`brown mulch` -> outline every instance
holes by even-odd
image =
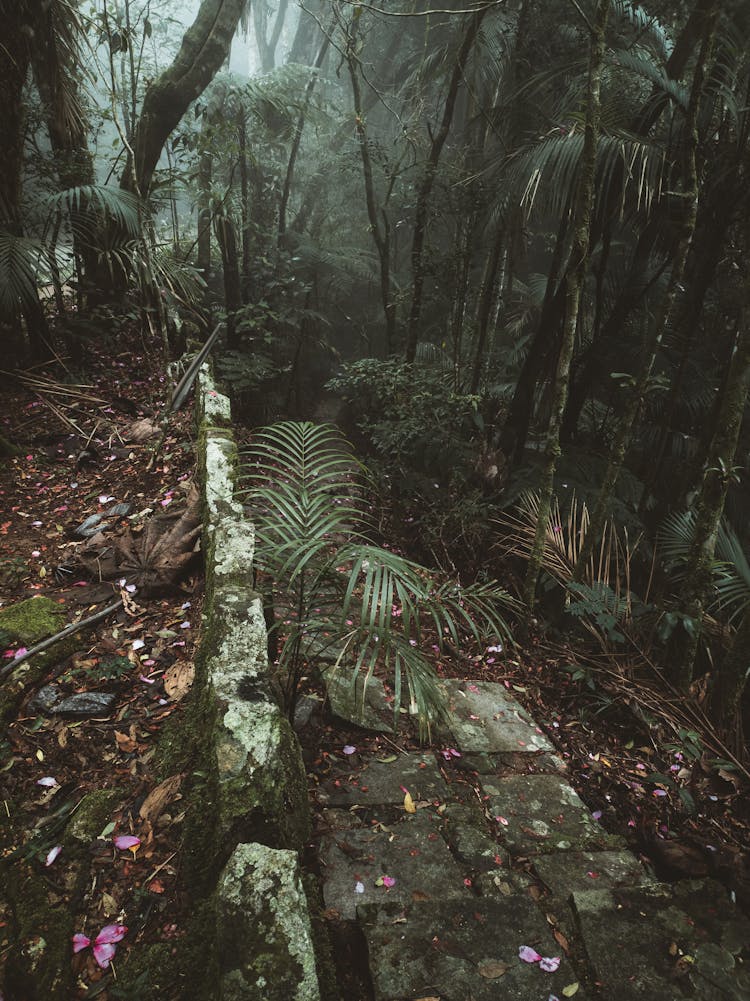
[[[107,717],[75,720],[29,712],[26,703],[0,739],[0,786],[13,840],[1,836],[0,853],[30,861],[43,872],[56,906],[64,906],[73,879],[63,851],[45,866],[57,838],[40,836],[57,811],[75,810],[90,792],[115,789],[110,815],[91,850],[91,868],[83,905],[71,900],[76,930],[93,940],[105,924],[126,924],[129,932],[116,946],[115,967],[137,945],[178,938],[190,906],[180,891],[180,837],[182,816],[180,778],[157,775],[155,748],[165,725],[179,715],[191,684],[202,593],[199,558],[193,558],[194,523],[179,555],[174,530],[190,507],[194,460],[191,407],[173,416],[157,459],[149,469],[156,434],[144,439],[144,421],[157,426],[170,390],[163,359],[134,337],[109,355],[104,350],[88,360],[84,376],[56,364],[29,371],[30,379],[4,378],[0,434],[20,447],[20,455],[0,462],[0,609],[39,594],[63,605],[69,622],[85,617],[122,595],[125,607],[77,635],[77,649],[65,662],[55,665],[39,684],[55,683],[64,697],[83,691],[116,695],[115,710]],[[113,969],[102,970],[89,947],[72,956],[78,984],[74,997],[107,997]],[[113,839],[126,834],[141,839],[134,851],[117,848]],[[101,515],[94,534],[85,539],[76,530]],[[0,960],[7,947],[8,923],[0,920]],[[16,650],[2,647],[0,666],[9,664]],[[109,553],[97,575],[96,552]],[[108,514],[115,505],[128,505],[127,513]],[[156,545],[166,531],[168,547]],[[144,574],[143,555],[151,576]]]

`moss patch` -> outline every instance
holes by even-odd
[[[110,820],[113,812],[122,799],[123,793],[119,788],[96,790],[89,793],[84,797],[76,811],[73,815],[66,831],[66,840],[71,839],[79,842],[88,843],[98,836]]]
[[[32,597],[0,611],[0,628],[25,643],[35,643],[61,630],[65,624],[63,608],[55,602],[42,596]]]

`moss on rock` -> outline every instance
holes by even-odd
[[[84,797],[71,819],[66,832],[66,839],[72,839],[79,842],[88,843],[98,836],[110,820],[113,812],[123,797],[123,792],[118,788],[91,791]]]

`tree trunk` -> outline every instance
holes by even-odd
[[[391,287],[391,256],[389,220],[384,208],[379,214],[378,209],[370,150],[365,124],[359,75],[360,70],[357,49],[356,17],[353,21],[351,34],[347,40],[346,56],[352,88],[356,130],[362,162],[366,205],[371,234],[377,250],[380,268],[380,287],[385,323],[386,354],[390,355],[394,349],[396,334],[396,310]]]
[[[635,419],[644,399],[654,362],[672,313],[677,292],[681,286],[696,222],[699,188],[696,157],[699,139],[697,128],[698,111],[705,83],[718,13],[718,1],[714,0],[713,7],[705,15],[704,33],[698,60],[696,64],[688,109],[686,116],[682,190],[675,193],[683,214],[668,285],[661,302],[649,324],[644,340],[640,367],[625,413],[621,419],[612,446],[607,468],[573,575],[573,580],[580,581],[585,575],[590,559],[604,527],[613,489],[618,479],[630,440]]]
[[[734,751],[741,752],[744,746],[742,722],[742,697],[746,687],[750,668],[750,608],[745,613],[728,652],[722,662],[709,697],[709,714]]]
[[[268,34],[268,9],[267,0],[253,0],[252,7],[254,28],[262,72],[267,73],[272,71],[276,64],[276,49],[284,24],[288,7],[288,0],[279,0],[279,3],[270,36]]]
[[[418,191],[416,206],[411,256],[412,270],[412,297],[408,324],[405,357],[407,362],[412,363],[416,355],[416,349],[420,334],[420,322],[424,282],[424,246],[427,228],[429,202],[441,154],[451,128],[459,87],[464,76],[465,66],[487,10],[484,8],[476,11],[472,16],[458,52],[451,76],[440,126],[432,141],[423,178]]]
[[[242,296],[239,259],[235,227],[233,221],[224,208],[215,212],[215,223],[217,242],[220,249],[222,261],[226,316],[227,346],[235,349],[238,345],[238,336],[236,330],[236,316],[242,305]]]
[[[605,47],[605,31],[611,0],[597,0],[590,50],[584,141],[573,223],[574,227],[571,260],[566,279],[566,314],[561,347],[556,370],[545,451],[546,457],[540,494],[537,524],[524,585],[524,599],[530,614],[533,609],[538,581],[544,556],[553,492],[555,470],[560,452],[560,431],[567,398],[570,368],[574,347],[582,289],[585,279],[592,211],[595,192],[595,177],[601,106],[600,90]]]
[[[133,141],[133,156],[129,153],[127,163],[121,181],[122,188],[145,198],[150,188],[154,172],[166,140],[179,123],[189,106],[205,89],[228,57],[232,41],[246,0],[202,0],[195,21],[184,35],[181,47],[173,63],[147,88]]]

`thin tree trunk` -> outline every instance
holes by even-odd
[[[371,233],[377,250],[380,268],[380,288],[385,322],[386,354],[390,355],[394,349],[396,334],[396,310],[391,288],[390,237],[390,228],[388,218],[383,208],[381,217],[378,211],[372,165],[365,123],[359,76],[359,60],[356,50],[356,33],[357,19],[354,18],[351,36],[347,39],[346,57],[351,82],[355,117],[355,124],[362,162],[366,204]]]
[[[647,330],[643,345],[640,368],[624,414],[621,419],[611,449],[609,461],[573,575],[574,582],[582,580],[605,523],[612,493],[622,467],[636,417],[644,399],[654,362],[672,313],[677,291],[682,282],[696,221],[699,190],[696,158],[698,144],[697,117],[708,68],[719,5],[715,1],[713,7],[706,15],[703,39],[695,70],[685,125],[685,143],[682,188],[674,196],[680,203],[682,214],[680,232],[667,288]]]
[[[412,291],[411,306],[408,321],[405,357],[408,363],[414,362],[419,335],[424,283],[424,246],[427,228],[429,203],[442,151],[451,128],[459,87],[463,78],[467,60],[488,8],[484,8],[475,12],[472,16],[458,52],[449,85],[440,126],[432,141],[424,173],[417,196],[411,256],[412,272]]]
[[[709,698],[709,714],[714,721],[719,731],[725,735],[731,748],[739,753],[744,747],[742,720],[742,697],[746,687],[750,668],[750,608],[745,613],[729,650],[722,661]]]
[[[546,444],[546,458],[540,491],[538,518],[524,586],[524,599],[530,614],[534,606],[537,586],[544,556],[557,460],[560,454],[560,431],[567,398],[570,368],[574,347],[582,289],[585,279],[592,211],[595,192],[595,178],[601,107],[600,89],[605,47],[605,31],[611,0],[598,0],[592,27],[584,140],[579,181],[574,212],[574,229],[570,263],[566,280],[566,314],[561,347],[556,370]]]
[[[217,242],[220,249],[222,260],[226,316],[227,344],[228,348],[237,348],[238,338],[236,330],[236,315],[242,306],[241,283],[238,251],[235,227],[232,219],[225,210],[215,213],[215,223]]]

